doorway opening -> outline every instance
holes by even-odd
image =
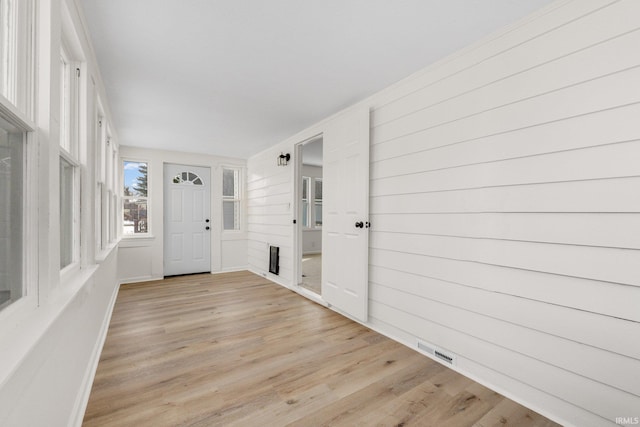
[[[321,135],[299,144],[298,167],[297,177],[300,188],[298,194],[299,216],[298,227],[300,239],[299,244],[299,275],[298,282],[299,286],[319,296],[322,296],[322,234],[323,212],[323,139]]]

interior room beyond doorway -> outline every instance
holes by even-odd
[[[300,286],[319,295],[322,293],[322,280],[321,276],[322,266],[322,243],[323,173],[323,141],[321,136],[302,145],[301,183],[302,187],[301,196],[301,226],[302,232],[301,271]]]

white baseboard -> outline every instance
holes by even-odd
[[[418,338],[414,337],[410,338],[397,335],[390,331],[385,329],[383,325],[370,322],[364,322],[345,316],[382,335],[399,343],[468,378],[500,394],[515,402],[540,414],[566,427],[578,427],[566,419],[559,417],[557,413],[551,412],[530,398],[528,399],[521,398],[520,394],[538,395],[542,399],[553,399],[555,405],[570,408],[568,411],[572,411],[579,410],[575,406],[555,398],[539,390],[533,388],[516,380],[489,368],[484,367],[486,375],[480,376],[467,370],[458,366],[446,364],[437,358],[427,352],[422,350],[417,346]],[[519,390],[523,393],[514,393],[514,390]],[[344,315],[340,311],[333,309],[339,314]],[[592,418],[598,418],[591,413]],[[503,385],[508,383],[509,387]]]
[[[250,266],[245,270],[247,270],[257,275],[261,276],[290,290],[294,290],[290,285],[280,280],[279,277],[271,273],[270,273],[256,269]]]
[[[212,271],[211,274],[220,274],[233,272],[248,271],[249,271],[249,267],[246,265],[244,266],[227,268],[219,270],[220,271]]]
[[[121,279],[119,281],[119,285],[126,284],[142,282],[146,282],[159,280],[163,280],[165,278],[162,276],[158,277],[152,276],[142,276],[138,277]]]

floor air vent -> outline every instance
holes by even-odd
[[[434,353],[435,356],[441,359],[450,364],[454,363],[453,362],[453,357],[446,354],[442,352],[436,350]]]
[[[421,350],[450,365],[455,365],[456,363],[455,355],[439,349],[432,345],[423,341],[417,340],[417,347]]]
[[[279,247],[274,246],[270,246],[269,249],[269,272],[276,275],[279,275]]]

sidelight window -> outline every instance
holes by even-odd
[[[224,230],[240,230],[240,173],[239,169],[231,169],[223,168],[223,226]]]

